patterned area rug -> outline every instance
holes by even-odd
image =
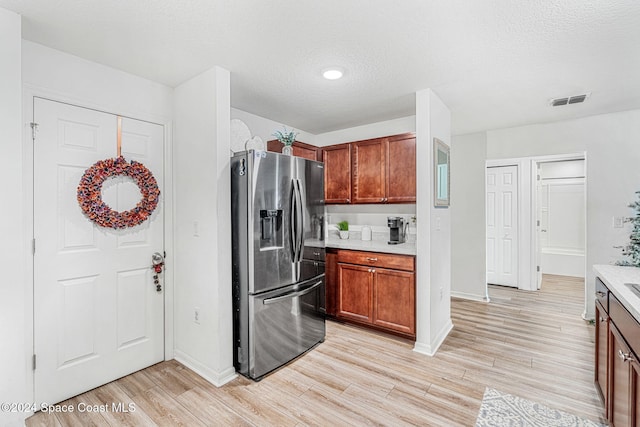
[[[476,427],[500,427],[504,426],[541,427],[604,427],[605,425],[593,422],[562,411],[556,410],[529,400],[521,398],[489,388],[486,388],[479,413],[476,422]]]

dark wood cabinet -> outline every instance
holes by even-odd
[[[416,199],[416,139],[414,134],[410,133],[396,136],[388,138],[387,149],[387,167],[386,178],[387,182],[386,203],[415,203]]]
[[[346,250],[338,250],[337,257],[338,264],[337,303],[336,315],[338,319],[349,321],[392,333],[415,340],[415,260],[414,256],[385,254]]]
[[[640,353],[640,323],[633,317],[616,297],[597,278],[596,287],[596,341],[595,376],[597,389],[603,394],[606,411],[606,416],[611,425],[615,427],[640,427],[640,363],[638,357]],[[602,336],[606,330],[606,338]]]
[[[632,426],[636,427],[640,427],[640,361],[636,358],[632,361],[630,361],[631,375],[632,386],[631,389],[632,394],[630,399],[631,405],[630,404]]]
[[[299,141],[295,141],[292,146],[292,154],[295,156],[305,158],[311,160],[318,161],[322,161],[322,151],[320,148],[313,145],[304,143]],[[267,142],[267,151],[276,152],[281,153],[283,145],[280,141],[276,140],[271,140]]]
[[[341,144],[323,148],[323,159],[325,167],[325,203],[330,204],[346,204],[351,203],[351,146],[348,144]]]
[[[371,139],[332,146],[324,147],[326,203],[414,203],[416,199],[416,137],[412,132],[398,135]],[[332,189],[328,187],[333,181],[337,182]],[[349,150],[349,163],[345,162]],[[350,193],[347,198],[347,181]],[[331,153],[328,159],[327,152]],[[350,178],[346,177],[349,172]]]
[[[352,191],[353,203],[385,203],[387,190],[386,192],[387,181],[386,177],[387,161],[387,140],[383,138],[369,140],[352,143],[353,162],[352,165]]]
[[[631,367],[630,359],[633,357],[629,348],[615,325],[611,322],[609,333],[610,347],[610,351],[609,355],[610,359],[609,388],[610,392],[609,399],[609,419],[612,425],[616,427],[636,426],[632,418],[632,401],[633,403],[632,383],[634,371]]]
[[[415,279],[415,274],[412,272],[383,269],[373,269],[374,278],[373,311],[373,324],[382,327],[406,334],[415,336],[415,291],[414,287]]]
[[[596,301],[595,310],[595,378],[596,388],[600,396],[606,410],[608,407],[608,386],[607,382],[608,354],[609,318],[608,314],[600,302]]]
[[[371,323],[373,316],[372,296],[373,284],[373,280],[372,269],[368,267],[339,263],[338,268],[339,283],[338,290],[338,305],[336,315],[341,318],[355,320],[359,322]]]
[[[334,317],[336,314],[336,302],[337,298],[336,296],[337,290],[338,276],[337,251],[333,249],[328,248],[326,253],[325,266],[325,291],[326,311],[327,315]]]

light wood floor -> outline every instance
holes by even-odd
[[[581,319],[583,308],[583,287],[581,282],[557,276],[546,276],[541,292],[532,293],[494,286],[490,287],[491,304],[452,299],[453,330],[434,358],[412,352],[412,342],[328,321],[326,341],[308,354],[257,383],[241,377],[220,388],[215,388],[179,363],[172,361],[161,363],[64,402],[75,406],[120,403],[134,403],[136,411],[131,413],[104,412],[100,413],[36,414],[27,421],[28,426],[208,425],[240,425],[287,426],[308,425],[335,426],[372,424],[397,426],[408,425],[473,426],[486,386],[533,400],[590,419],[603,422],[601,406],[593,385],[594,328]]]

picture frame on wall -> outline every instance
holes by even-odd
[[[434,138],[434,153],[433,157],[434,161],[434,206],[437,207],[447,208],[450,203],[450,147],[437,138]]]

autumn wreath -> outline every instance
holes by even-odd
[[[99,161],[86,170],[81,179],[77,189],[77,200],[82,210],[87,217],[101,227],[116,229],[121,229],[136,226],[147,220],[157,206],[160,193],[156,180],[150,171],[141,163],[132,160],[129,164],[122,156]],[[139,188],[143,198],[133,209],[123,212],[113,211],[102,199],[102,186],[106,180],[118,176],[127,176],[133,179]]]

